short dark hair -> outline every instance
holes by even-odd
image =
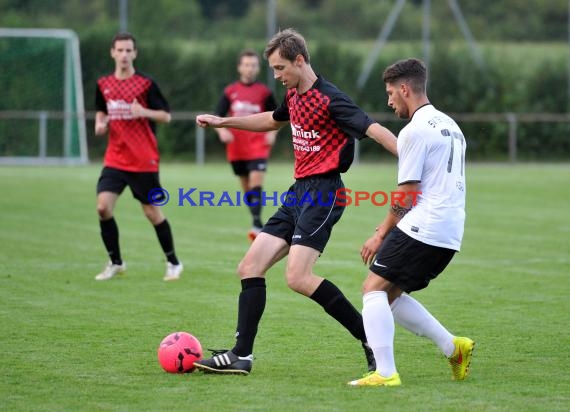
[[[302,55],[306,63],[310,63],[310,57],[304,37],[294,29],[289,28],[281,31],[274,35],[267,45],[264,52],[264,57],[267,58],[277,50],[279,50],[279,54],[281,57],[290,61],[294,61],[298,55]]]
[[[112,42],[112,48],[114,48],[117,41],[132,40],[133,44],[135,51],[137,47],[136,45],[136,41],[135,36],[128,32],[119,32],[113,37]]]
[[[255,50],[251,49],[244,49],[239,53],[237,61],[238,65],[240,64],[243,57],[256,57],[259,61],[259,56],[257,52]]]
[[[401,60],[387,67],[383,73],[383,79],[384,83],[394,83],[402,80],[409,84],[414,93],[426,93],[427,75],[427,69],[425,65],[421,60],[414,58],[408,58],[410,59]]]

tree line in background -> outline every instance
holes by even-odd
[[[262,40],[266,35],[266,0],[155,0],[151,2],[128,0],[128,29],[141,38],[159,37],[164,41],[175,38],[188,40],[219,39],[238,36]],[[480,41],[565,41],[567,37],[568,0],[476,0],[457,0],[467,23],[476,39]],[[277,5],[277,27],[298,27],[310,38],[373,39],[377,36],[389,13],[396,4],[396,0],[275,0]],[[0,27],[20,27],[69,28],[75,30],[81,37],[96,32],[114,33],[119,27],[119,0],[0,0]],[[395,40],[414,40],[421,36],[423,0],[407,0],[391,38]],[[434,39],[461,39],[462,35],[456,24],[447,0],[431,0],[431,33]]]

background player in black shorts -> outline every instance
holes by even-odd
[[[408,294],[424,288],[442,272],[460,248],[464,230],[465,212],[465,139],[461,130],[451,118],[431,105],[426,94],[427,72],[425,65],[417,59],[407,59],[390,65],[383,73],[389,105],[399,117],[411,120],[399,133],[397,145],[399,154],[398,175],[398,191],[406,193],[405,204],[395,203],[372,237],[367,240],[361,249],[361,258],[370,266],[363,288],[363,316],[366,333],[377,363],[377,370],[348,384],[355,386],[399,386],[401,381],[395,365],[393,347],[395,322],[419,336],[425,336],[432,340],[449,360],[454,380],[464,380],[467,374],[474,346],[472,339],[454,336],[415,299]],[[414,206],[412,193],[420,193]]]
[[[221,118],[213,115],[198,115],[197,124],[203,127],[228,127],[259,131],[277,130],[286,124],[290,124],[295,158],[295,182],[290,191],[299,195],[309,191],[314,194],[334,192],[343,186],[340,174],[349,169],[354,153],[354,139],[368,135],[396,156],[396,137],[389,131],[375,122],[335,86],[313,71],[304,38],[294,30],[288,29],[276,34],[267,45],[264,53],[275,76],[288,90],[284,101],[276,110],[242,117]],[[341,215],[344,207],[333,201],[328,207],[325,202],[318,202],[313,206],[306,202],[301,205],[297,202],[284,204],[269,220],[252,244],[238,267],[242,288],[239,298],[236,344],[230,351],[221,351],[210,358],[195,363],[197,368],[208,372],[248,374],[252,367],[252,350],[259,323],[265,307],[266,297],[265,273],[272,265],[288,255],[286,274],[288,286],[295,291],[309,297],[322,306],[325,311],[343,325],[364,346],[369,370],[376,369],[368,347],[361,315],[333,283],[313,273],[313,266],[326,245],[334,225]]]
[[[179,278],[183,268],[176,255],[170,226],[160,207],[150,203],[149,195],[153,189],[160,189],[159,174],[159,155],[155,132],[155,122],[167,123],[171,120],[168,103],[153,80],[135,70],[133,62],[137,54],[135,37],[128,33],[119,33],[112,40],[111,56],[115,62],[115,72],[98,79],[96,93],[96,114],[95,133],[99,135],[110,134],[104,160],[104,166],[97,185],[97,211],[99,215],[102,238],[110,259],[104,270],[94,278],[98,280],[107,280],[124,271],[126,266],[122,259],[119,244],[119,232],[113,213],[116,202],[126,186],[130,187],[134,197],[140,202],[144,213],[154,227],[159,241],[167,260],[167,267],[164,280],[175,280]]]
[[[234,174],[238,176],[252,216],[252,226],[248,233],[249,240],[253,241],[260,231],[263,225],[261,217],[263,183],[270,151],[276,137],[277,131],[258,132],[238,129],[218,128],[216,131],[221,141],[226,144],[226,151],[227,159],[231,163]],[[246,49],[239,54],[237,68],[239,79],[226,87],[216,107],[216,114],[220,116],[242,116],[274,110],[277,106],[274,96],[269,88],[257,80],[260,69],[260,58],[254,50]]]

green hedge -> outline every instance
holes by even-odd
[[[483,48],[485,69],[480,69],[474,62],[466,44],[436,44],[431,45],[429,97],[437,107],[449,113],[565,112],[568,104],[565,54],[554,52],[544,54],[544,47],[529,47],[519,46],[516,52],[506,51],[505,46]],[[135,66],[154,77],[169,100],[173,111],[212,111],[224,86],[235,79],[235,62],[237,53],[244,47],[253,47],[261,53],[265,44],[261,42],[245,43],[237,38],[223,43],[205,43],[191,47],[175,42],[139,43],[139,56]],[[341,42],[309,42],[313,68],[336,84],[355,99],[359,105],[371,113],[390,113],[381,76],[382,70],[389,64],[401,58],[422,55],[421,46],[408,43],[386,47],[375,65],[372,75],[363,89],[358,91],[356,83],[369,48],[357,44],[348,46]],[[544,160],[569,159],[569,124],[524,123],[519,125],[519,155],[521,159],[539,159]],[[469,141],[468,157],[472,159],[500,160],[507,158],[507,123],[466,122],[461,124]],[[94,35],[81,41],[82,60],[87,110],[93,110],[95,82],[97,77],[112,70],[114,64],[108,54],[109,36]],[[163,157],[177,159],[189,159],[194,155],[195,129],[192,121],[174,121],[170,125],[159,127],[159,138]],[[286,130],[282,130],[273,157],[291,159],[290,142]],[[95,158],[101,156],[105,142],[93,136],[92,124],[88,124],[90,157]],[[208,131],[207,157],[223,157],[223,148],[212,131]],[[383,156],[374,145],[362,144],[363,158]],[[385,124],[396,133],[404,123],[396,120]],[[275,84],[278,100],[283,97],[284,89],[280,84]],[[267,64],[263,64],[260,79],[266,79]]]

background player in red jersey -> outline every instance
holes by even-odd
[[[161,201],[162,194],[159,179],[159,155],[155,132],[155,122],[168,123],[171,119],[168,103],[153,80],[135,70],[133,63],[137,55],[135,38],[130,33],[119,33],[112,39],[111,56],[115,62],[115,72],[98,79],[96,91],[96,112],[95,135],[109,134],[109,140],[104,159],[104,164],[97,186],[97,211],[99,215],[102,239],[108,253],[110,260],[104,270],[94,278],[98,280],[108,280],[126,269],[120,253],[118,228],[113,213],[116,201],[125,188],[129,186],[134,197],[141,203],[144,214],[154,226],[158,238],[167,260],[167,269],[163,280],[174,280],[179,278],[184,266],[176,258],[171,228],[160,208],[151,202]]]
[[[252,216],[252,227],[248,233],[249,240],[253,241],[262,228],[263,224],[261,219],[263,182],[271,147],[274,143],[277,131],[259,132],[236,129],[218,128],[217,132],[221,141],[226,144],[226,154],[234,172],[238,176]],[[216,108],[216,114],[220,116],[243,116],[268,111],[273,111],[277,106],[274,96],[269,88],[257,80],[260,69],[260,58],[254,50],[246,49],[239,54],[238,58],[237,69],[239,80],[232,83],[225,88]]]
[[[352,162],[354,154],[354,139],[369,136],[396,156],[396,138],[391,132],[373,120],[336,86],[314,72],[310,64],[310,57],[304,38],[294,30],[288,29],[276,34],[267,45],[264,54],[274,72],[274,77],[288,89],[285,99],[276,110],[246,116],[221,118],[213,115],[199,115],[196,120],[198,125],[204,127],[228,127],[258,131],[276,130],[285,125],[290,124],[295,158],[294,174],[296,181],[287,192],[294,194],[292,202],[286,201],[267,222],[252,244],[238,267],[242,288],[239,298],[236,343],[232,350],[215,352],[213,357],[195,362],[197,368],[207,372],[249,375],[253,361],[252,350],[259,323],[265,308],[266,298],[265,274],[268,269],[287,255],[286,280],[291,289],[312,299],[350,332],[353,337],[362,342],[370,371],[376,369],[373,353],[367,343],[362,316],[334,284],[313,272],[314,265],[328,242],[334,225],[341,218],[344,208],[334,197],[338,190],[344,187],[340,174],[347,171]],[[327,199],[319,203],[297,202],[307,194],[313,199]]]

